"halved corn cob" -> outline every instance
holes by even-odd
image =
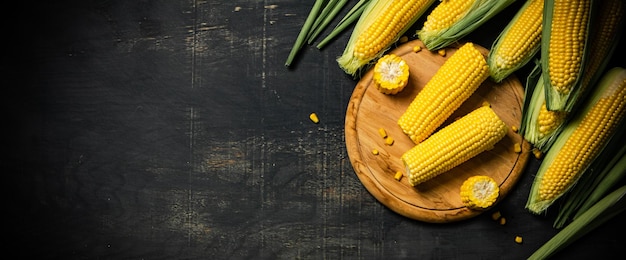
[[[408,151],[403,154],[401,158],[406,168],[408,178],[411,185],[415,186],[433,178],[451,169],[472,158],[486,150],[490,149],[506,135],[507,129],[506,125],[495,113],[489,106],[482,106],[457,120],[437,132],[424,141],[418,144]]]
[[[484,80],[488,79],[488,69],[484,56],[474,46],[470,41],[460,48],[439,68],[435,74],[418,94],[398,120],[398,124],[404,132],[416,143],[421,142],[434,132],[465,100],[471,96]]]
[[[528,210],[536,214],[542,213],[557,199],[569,190],[608,142],[614,133],[624,131],[616,128],[626,115],[626,69],[617,67],[607,72],[600,83],[596,87],[594,94],[578,115],[572,120],[558,137],[552,148],[547,154],[536,175],[526,206]]]
[[[487,60],[491,77],[495,82],[500,82],[518,69],[526,64],[539,50],[541,38],[543,10],[544,0],[527,0],[510,22],[500,34],[492,46]]]
[[[404,33],[428,8],[435,0],[372,0],[362,14],[353,31],[346,47],[341,57],[337,59],[339,66],[348,74],[355,76],[362,67],[381,56],[389,47],[401,37]]]
[[[409,73],[409,65],[399,56],[392,54],[387,54],[378,60],[374,68],[373,80],[377,88],[380,92],[385,94],[394,95],[403,90],[408,83]]]
[[[571,111],[575,111],[582,102],[587,93],[591,91],[604,70],[617,45],[619,36],[624,27],[626,19],[621,15],[626,8],[626,4],[621,0],[610,0],[599,2],[596,14],[593,18],[594,30],[591,31],[591,41],[588,48],[589,55],[584,67],[584,71],[579,88],[569,99],[563,111],[549,110],[546,105],[544,82],[541,73],[540,67],[535,68],[527,80],[526,97],[530,97],[525,102],[525,108],[523,109],[522,132],[526,139],[536,147],[545,152],[549,149],[556,136],[559,134]]]
[[[497,200],[499,196],[499,187],[493,178],[488,176],[480,175],[469,177],[463,184],[460,189],[460,194],[462,202],[465,206],[471,209],[483,210],[488,208],[492,206]]]
[[[418,38],[423,41],[427,49],[432,50],[437,50],[443,48],[465,36],[483,24],[513,2],[515,0],[446,0],[439,3],[431,12],[428,16],[422,28],[417,31]]]
[[[576,91],[580,81],[585,60],[585,50],[589,33],[593,0],[545,0],[543,23],[543,32],[541,40],[541,60],[544,85],[546,88],[546,105],[549,110],[564,110],[567,102],[571,93]]]

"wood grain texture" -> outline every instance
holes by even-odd
[[[506,196],[517,181],[525,168],[530,152],[530,144],[509,127],[507,134],[492,150],[486,151],[434,179],[414,187],[409,185],[406,177],[399,182],[392,178],[397,171],[406,172],[400,156],[415,145],[396,123],[398,119],[416,96],[447,58],[454,54],[460,45],[447,47],[445,57],[425,49],[421,41],[415,40],[400,46],[391,52],[402,57],[410,65],[410,77],[406,89],[397,95],[385,95],[379,92],[373,84],[371,70],[357,83],[346,113],[346,124],[345,129],[347,150],[357,175],[368,191],[389,208],[408,217],[427,222],[444,223],[466,219],[480,214],[482,211],[468,209],[461,202],[459,190],[464,180],[475,175],[486,175],[495,179],[500,188],[500,200]],[[510,77],[498,84],[487,79],[470,98],[461,105],[441,127],[479,107],[485,102],[489,102],[496,113],[507,125],[519,127],[521,118],[521,110],[523,99],[523,89],[519,81],[514,77]],[[392,146],[384,145],[384,140],[378,133],[378,128],[384,128],[396,141]],[[514,143],[519,143],[523,149],[521,153],[513,152]],[[414,52],[413,46],[421,46],[424,51]],[[488,51],[484,48],[476,45],[479,50],[486,55]],[[381,154],[375,155],[371,152],[376,148]]]

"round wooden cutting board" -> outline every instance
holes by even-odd
[[[415,187],[409,185],[406,175],[399,182],[393,178],[397,171],[406,172],[400,157],[415,145],[397,124],[397,120],[404,112],[414,98],[441,66],[461,45],[447,47],[445,56],[426,50],[421,41],[415,40],[406,43],[390,52],[402,57],[410,65],[410,75],[407,87],[396,95],[386,95],[379,92],[372,82],[373,71],[367,72],[357,84],[350,99],[347,110],[345,124],[345,139],[350,160],[358,177],[367,190],[379,201],[394,211],[407,217],[425,222],[442,223],[462,220],[478,215],[483,211],[469,209],[461,203],[459,191],[461,185],[468,177],[476,175],[489,175],[499,184],[500,190],[499,201],[505,197],[520,177],[529,158],[530,146],[520,135],[509,128],[507,135],[491,150],[484,152],[451,170]],[[517,78],[512,76],[497,84],[488,78],[477,90],[446,122],[444,126],[482,105],[485,100],[507,125],[519,127],[523,100],[523,88]],[[385,139],[378,134],[378,128],[383,128],[396,141],[390,146],[385,144]],[[514,150],[514,143],[521,143],[522,152],[517,154]],[[485,48],[475,45],[486,56],[488,52]],[[414,45],[418,45],[423,49],[417,52],[413,52]],[[379,150],[378,156],[372,153],[373,149]]]

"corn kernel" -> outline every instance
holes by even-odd
[[[517,153],[521,153],[521,149],[522,151],[520,143],[515,143],[514,146],[514,152]]]
[[[406,36],[402,36],[401,38],[400,36],[399,42],[402,43],[406,43],[408,41],[408,37]]]
[[[521,236],[516,236],[515,238],[515,242],[519,244],[520,244],[524,241],[523,240]]]
[[[512,127],[511,125],[511,130],[516,133],[519,131],[518,127],[513,125]]]
[[[491,107],[491,104],[487,101],[483,101],[482,103],[482,107],[483,106]]]
[[[446,55],[446,50],[444,49],[439,49],[437,52],[440,56],[445,57]]]
[[[501,217],[499,220],[499,224],[501,225],[505,225],[506,223],[506,218],[505,217]]]
[[[421,51],[421,47],[418,45],[417,45],[413,47],[413,52],[417,52]]]
[[[495,221],[496,221],[502,217],[501,213],[500,211],[496,211],[492,213],[491,218]]]
[[[393,145],[394,141],[395,140],[391,137],[389,135],[386,139],[385,137],[385,144],[390,146]]]
[[[309,117],[312,122],[317,124],[318,122],[319,124],[319,119],[316,113],[311,113]]]
[[[372,152],[373,155],[378,155],[379,153],[380,152],[376,149],[373,149]]]
[[[400,181],[403,175],[402,172],[398,171],[397,171],[394,177],[394,179],[397,179],[395,180]]]
[[[543,153],[541,152],[542,151],[536,148],[535,147],[532,151],[534,155],[535,158],[538,159],[542,159],[543,155]]]
[[[381,137],[382,138],[386,138],[387,136],[386,130],[384,128],[380,128],[379,127],[378,132]]]

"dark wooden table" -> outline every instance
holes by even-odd
[[[429,224],[402,217],[377,202],[358,181],[348,158],[344,141],[344,120],[346,107],[356,81],[342,72],[335,62],[350,35],[346,32],[322,51],[307,45],[290,69],[283,64],[311,6],[312,1],[89,0],[85,1],[30,1],[14,8],[5,8],[2,111],[4,115],[1,167],[5,180],[3,216],[9,231],[3,244],[6,254],[61,259],[345,259],[524,259],[557,232],[552,227],[555,209],[544,216],[532,215],[523,209],[538,160],[532,159],[516,188],[494,209],[473,219],[449,224]],[[602,257],[623,253],[624,214],[581,239],[556,257],[560,259]],[[520,5],[520,0],[466,39],[488,47]],[[499,209],[508,221],[503,227],[490,219],[491,211]],[[308,118],[310,112],[316,112],[322,122],[313,125]],[[516,235],[524,237],[523,245],[513,242]],[[520,70],[522,82],[530,67]]]

